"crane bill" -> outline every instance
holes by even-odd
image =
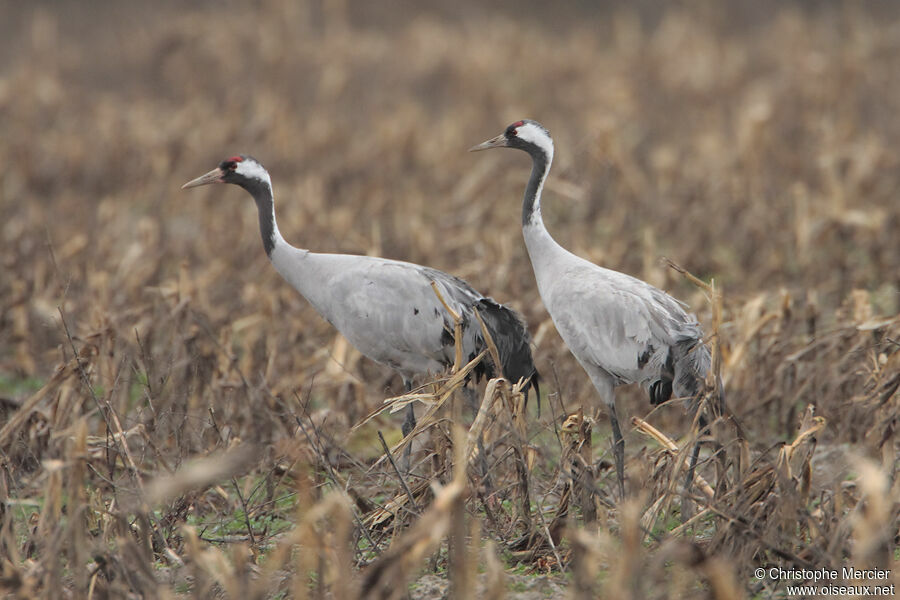
[[[504,134],[501,134],[480,144],[474,146],[469,149],[469,152],[474,152],[488,149],[496,147],[506,147],[508,144]]]
[[[213,183],[221,183],[224,172],[219,168],[217,168],[195,179],[188,182],[182,186],[182,189],[186,189]]]

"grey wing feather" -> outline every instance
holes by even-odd
[[[577,357],[608,372],[619,383],[637,382],[649,386],[661,378],[671,380],[677,394],[692,387],[691,381],[708,369],[708,350],[700,343],[696,351],[691,351],[703,337],[696,319],[684,311],[681,304],[664,292],[644,282],[617,272],[582,263],[558,280],[566,284],[553,290],[550,299],[553,307],[551,311],[561,335]]]
[[[402,372],[405,376],[437,370],[452,364],[455,356],[454,322],[431,288],[433,281],[448,305],[461,316],[462,348],[466,359],[470,360],[487,347],[473,309],[482,308],[482,316],[500,352],[500,369],[507,378],[515,381],[534,372],[528,333],[520,317],[513,311],[480,294],[463,280],[444,272],[410,263],[379,258],[343,255],[316,255],[312,257],[321,264],[322,280],[318,289],[306,289],[304,294],[322,315],[332,323],[362,353]],[[476,368],[476,376],[493,376],[495,368],[489,359]]]
[[[499,369],[504,377],[514,383],[525,377],[536,384],[537,378],[537,371],[533,361],[530,345],[531,339],[524,321],[518,313],[488,297],[483,296],[462,279],[434,269],[423,268],[423,272],[430,278],[439,284],[446,300],[461,313],[464,348],[470,355],[470,359],[487,347],[480,326],[474,316],[473,309],[477,308],[497,348],[501,364]],[[496,367],[489,360],[482,363],[476,370],[476,376],[492,377],[496,375]],[[447,326],[452,330],[453,326],[452,319],[448,316]]]
[[[273,256],[273,263],[279,271],[310,303],[318,313],[342,333],[352,345],[369,358],[398,370],[405,378],[428,372],[438,372],[454,362],[455,354],[454,322],[431,288],[434,282],[448,305],[462,317],[462,347],[469,360],[487,347],[473,311],[475,307],[482,307],[485,321],[500,350],[501,364],[499,368],[508,379],[517,380],[534,372],[527,330],[516,313],[477,292],[463,280],[443,272],[411,263],[375,257],[282,250]],[[491,375],[495,367],[488,361],[480,365],[480,374]]]
[[[368,357],[398,370],[406,377],[425,372],[438,372],[452,362],[452,354],[447,351],[448,335],[446,331],[445,312],[430,286],[429,280],[416,265],[367,257],[348,257],[356,260],[351,261],[340,255],[332,255],[328,278],[320,285],[328,293],[314,299],[315,291],[306,295],[320,313],[327,319],[358,349]],[[452,333],[449,340],[452,346]]]

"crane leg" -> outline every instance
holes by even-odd
[[[695,471],[698,460],[701,443],[699,437],[692,450],[686,480],[684,486],[684,494],[682,506],[682,519],[686,522],[693,514],[693,506],[690,499],[690,491],[693,486]],[[698,418],[699,436],[705,435],[710,431],[708,422],[704,415],[700,414]]]
[[[689,490],[693,483],[696,465],[698,461],[701,443],[699,438],[692,449],[687,477],[685,484],[685,489]],[[699,431],[700,436],[705,435],[708,431],[708,424],[706,418],[701,414],[698,419]]]
[[[613,435],[613,452],[615,460],[619,497],[625,499],[624,474],[624,440],[618,420],[615,402],[615,382],[611,375],[601,368],[590,365],[583,365],[600,396],[607,408]]]
[[[608,406],[614,442],[614,453],[620,498],[624,499],[625,495],[624,484],[624,439],[619,424],[616,412],[614,401]]]
[[[402,432],[405,437],[415,429],[416,421],[413,404],[408,404],[407,407],[405,419],[402,425]],[[401,469],[408,474],[410,471],[410,462],[412,443],[411,441],[405,448],[400,462]],[[410,381],[404,380],[405,389],[408,394],[412,390],[412,385]]]

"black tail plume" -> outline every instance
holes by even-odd
[[[501,364],[500,369],[503,377],[514,384],[524,377],[529,383],[523,390],[526,395],[526,407],[529,389],[533,386],[538,397],[538,408],[540,416],[540,398],[538,382],[539,375],[534,364],[530,346],[531,338],[521,317],[514,311],[488,298],[482,298],[476,306],[497,348]],[[488,372],[487,376],[493,376],[494,372]]]

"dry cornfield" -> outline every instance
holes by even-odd
[[[893,5],[816,2],[696,3],[385,2],[260,0],[254,3],[5,2],[0,23],[0,244],[0,591],[21,598],[438,598],[802,598],[787,587],[835,569],[842,575],[816,585],[893,585],[898,579],[898,422],[900,392],[900,10]],[[472,385],[482,402],[477,416],[466,409],[463,371],[421,384],[414,473],[401,479],[383,450],[401,445],[400,418],[386,410],[409,401],[397,376],[357,354],[265,261],[253,206],[242,191],[218,186],[189,194],[178,187],[238,151],[256,155],[273,174],[280,230],[293,244],[321,251],[379,255],[450,271],[524,314],[529,323],[543,391],[541,414],[504,380]],[[698,483],[686,496],[682,490],[685,455],[697,434],[678,401],[653,408],[639,388],[620,392],[619,416],[625,421],[629,499],[616,499],[608,423],[590,382],[558,337],[539,299],[519,228],[521,196],[530,165],[514,152],[472,157],[465,150],[516,119],[538,118],[553,132],[558,154],[543,200],[548,228],[565,246],[597,263],[641,277],[684,300],[705,325],[736,421],[717,422],[703,456]],[[886,578],[844,578],[843,567],[890,570]],[[664,257],[701,279],[692,282]]]

